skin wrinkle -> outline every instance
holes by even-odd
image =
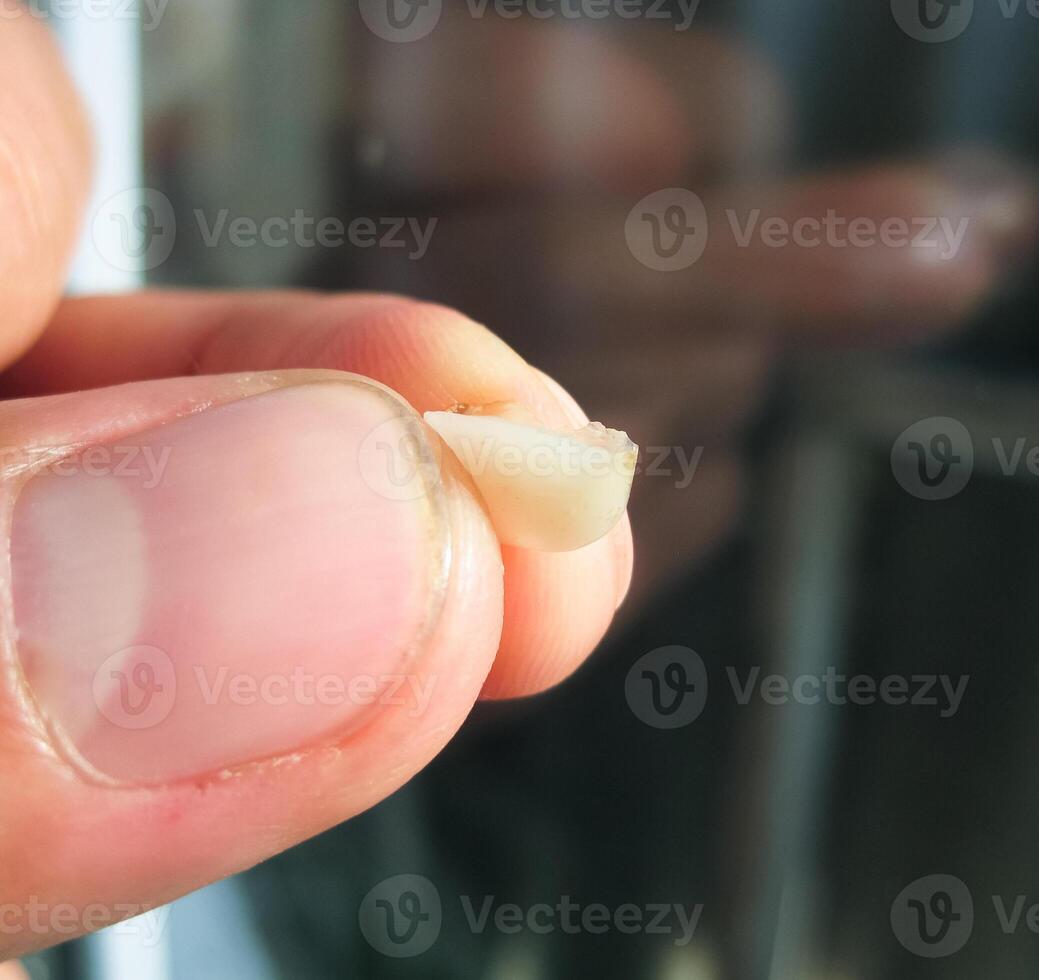
[[[4,120],[4,129],[12,135],[6,137],[0,129],[0,156],[6,165],[3,175],[5,184],[13,189],[11,197],[17,206],[20,202],[19,216],[31,233],[23,242],[23,255],[35,254],[52,229],[57,227],[65,204],[65,194],[48,192],[48,186],[53,183],[74,197],[75,186],[53,162],[60,157],[60,148],[44,136],[49,130],[57,129],[60,121],[47,111],[47,105],[28,105],[25,101],[9,98],[0,105],[0,120]],[[18,135],[16,144],[13,133]]]
[[[0,186],[7,192],[0,213],[12,212],[12,224],[19,227],[26,222],[34,235],[5,237],[8,258],[4,266],[16,266],[18,262],[31,254],[39,238],[39,226],[33,209],[25,207],[25,202],[33,199],[27,192],[22,155],[13,143],[13,138],[0,131]],[[0,266],[0,272],[9,276],[11,269]],[[0,250],[0,263],[4,258],[4,251]]]

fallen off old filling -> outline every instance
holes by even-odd
[[[552,430],[535,423],[520,406],[502,405],[483,408],[459,407],[452,411],[426,412],[423,420],[440,436],[472,478],[484,502],[501,543],[548,552],[570,551],[586,546],[608,534],[626,512],[639,449],[624,432],[594,422],[570,432]]]

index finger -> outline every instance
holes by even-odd
[[[389,296],[361,295],[326,296],[294,292],[225,293],[146,291],[134,295],[77,299],[64,303],[35,349],[0,381],[5,394],[38,395],[198,372],[210,374],[307,368],[343,370],[373,378],[395,390],[420,412],[449,409],[457,404],[520,403],[551,429],[574,429],[588,422],[572,399],[488,330],[451,309]],[[566,553],[546,553],[503,547],[505,570],[505,618],[501,646],[483,694],[500,697],[533,694],[569,676],[599,643],[630,583],[632,571],[631,531],[626,516],[607,536],[583,548]]]

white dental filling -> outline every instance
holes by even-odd
[[[531,549],[556,552],[575,550],[602,538],[619,522],[627,507],[639,448],[623,433],[594,422],[574,432],[559,432],[496,415],[455,412],[428,412],[423,419],[439,434],[472,478],[485,503],[498,537],[503,543]]]

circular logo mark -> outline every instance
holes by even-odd
[[[672,645],[658,648],[642,656],[629,670],[625,683],[625,694],[630,709],[644,723],[658,729],[672,729],[686,726],[696,720],[705,708],[708,691],[708,680],[706,667],[701,657],[688,647]]]
[[[153,728],[165,720],[172,710],[176,695],[176,680],[174,666],[169,656],[159,648],[142,645],[122,649],[106,659],[95,673],[92,687],[95,704],[103,716],[112,723],[124,729],[139,730]]]
[[[938,43],[950,40],[960,35],[971,21],[974,8],[974,0],[891,0],[891,8],[895,21],[908,36],[926,43]]]
[[[151,271],[162,265],[172,253],[176,237],[177,223],[172,203],[165,194],[149,188],[135,188],[118,193],[105,201],[94,216],[91,229],[93,243],[99,254],[109,265],[121,271],[139,273]]]
[[[701,199],[691,191],[680,188],[670,188],[653,193],[641,200],[629,213],[625,226],[625,234],[629,250],[640,263],[656,271],[673,272],[688,268],[700,259],[706,247],[708,235],[708,221],[705,207]]]
[[[921,957],[940,958],[954,954],[964,946],[971,936],[974,919],[973,899],[969,890],[963,881],[951,875],[936,874],[919,878],[908,885],[901,891],[892,904],[890,919],[895,936],[905,949]]]
[[[411,501],[425,496],[440,478],[440,455],[442,451],[440,441],[426,436],[417,420],[412,424],[408,419],[398,417],[389,419],[375,427],[361,443],[358,452],[358,463],[362,479],[369,488],[386,500]]]
[[[891,468],[896,481],[911,495],[923,500],[933,501],[947,499],[961,492],[969,481],[973,470],[974,460],[973,441],[966,427],[956,419],[945,417],[931,417],[919,421],[905,429],[895,440],[891,453]]]
[[[362,18],[372,33],[384,40],[396,43],[406,43],[422,39],[430,34],[438,24],[442,13],[443,0],[360,0],[359,6]]]
[[[441,898],[437,889],[429,879],[416,874],[401,874],[383,880],[370,890],[361,902],[358,914],[359,927],[366,941],[378,952],[390,957],[399,958],[413,957],[426,952],[436,941],[441,930],[442,916]]]

